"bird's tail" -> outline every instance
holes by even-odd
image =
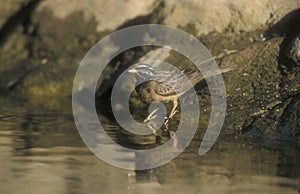
[[[209,70],[204,72],[196,71],[191,71],[187,73],[186,72],[187,77],[191,80],[192,84],[194,85],[203,80],[206,78],[220,74],[231,71],[237,68],[235,67],[237,66],[227,66],[229,67],[224,67],[216,69]]]

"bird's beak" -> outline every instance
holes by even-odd
[[[137,72],[137,70],[133,68],[131,69],[129,69],[128,72],[131,73],[136,74]]]

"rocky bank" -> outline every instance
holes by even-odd
[[[185,0],[163,0],[155,1],[121,0],[105,1],[91,0],[87,1],[75,0],[11,0],[0,2],[0,74],[0,91],[8,96],[19,97],[27,99],[29,103],[34,103],[35,99],[42,99],[51,96],[57,100],[59,105],[60,98],[71,97],[74,77],[78,66],[86,53],[95,43],[106,35],[119,29],[134,25],[152,23],[173,26],[190,33],[200,40],[218,60],[220,66],[236,65],[238,68],[233,72],[224,75],[227,93],[228,110],[224,128],[229,131],[236,131],[253,134],[263,137],[300,142],[300,85],[300,66],[290,65],[288,61],[278,60],[282,37],[263,42],[260,37],[262,33],[288,13],[300,7],[300,2],[296,0],[265,0],[255,1],[233,0]],[[147,54],[150,49],[144,48],[136,48],[122,54],[111,62],[111,67],[106,70],[99,83],[98,96],[105,96],[113,82],[103,83],[103,79],[108,76],[117,76],[121,71]],[[209,97],[209,92],[202,91],[198,102],[205,107]],[[166,60],[176,64],[183,64],[181,59],[167,55]]]

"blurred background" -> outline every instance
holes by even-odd
[[[187,193],[300,193],[300,75],[300,67],[298,61],[286,55],[295,38],[299,36],[300,0],[257,0],[253,1],[235,0],[152,0],[145,1],[133,0],[113,0],[109,1],[97,0],[0,0],[0,124],[0,193]],[[220,67],[235,65],[237,69],[224,75],[227,94],[227,115],[224,127],[216,144],[205,156],[198,156],[198,149],[205,131],[210,113],[209,102],[209,92],[207,87],[197,91],[202,115],[197,133],[188,148],[174,160],[163,166],[151,170],[139,171],[122,170],[109,165],[98,159],[84,144],[77,131],[72,114],[72,90],[75,73],[82,59],[92,46],[107,35],[117,30],[134,25],[150,23],[168,25],[184,30],[199,39],[211,53]],[[178,54],[150,47],[132,48],[118,56],[108,66],[99,80],[96,96],[96,101],[100,119],[109,135],[117,142],[128,147],[149,149],[167,142],[169,137],[162,133],[157,137],[153,135],[141,137],[126,133],[114,120],[109,107],[110,92],[116,78],[124,69],[143,59],[159,57],[183,69],[190,67],[189,62]],[[134,115],[147,110],[147,106],[139,101],[133,93]],[[171,127],[178,124],[175,117]],[[269,38],[263,38],[263,34],[267,34]]]

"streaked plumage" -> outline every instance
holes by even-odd
[[[200,71],[196,71],[180,72],[174,70],[170,71],[157,71],[149,65],[145,64],[138,64],[128,71],[132,73],[135,73],[138,80],[143,83],[134,88],[142,101],[147,103],[151,103],[159,101],[164,103],[171,101],[173,102],[173,107],[168,118],[172,118],[176,112],[176,109],[178,105],[178,98],[190,89],[191,89],[191,84],[194,86],[204,78]],[[234,69],[233,67],[228,67],[217,70],[213,70],[206,72],[206,76],[211,76],[222,73],[230,71]],[[186,82],[186,77],[188,78],[191,83]],[[148,79],[150,81],[144,81]]]

